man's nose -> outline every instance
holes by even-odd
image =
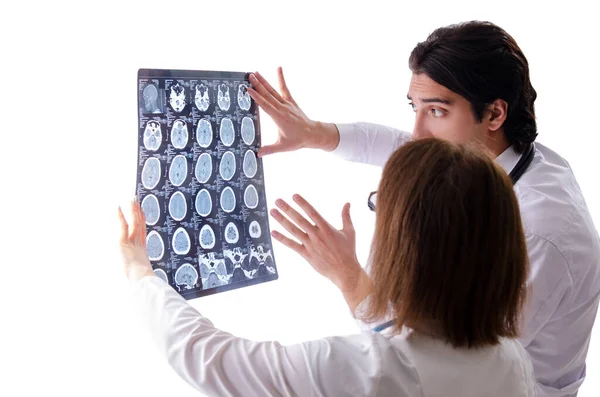
[[[415,119],[415,123],[413,129],[412,136],[415,140],[428,137],[431,137],[431,134],[426,125],[421,115],[417,114]]]

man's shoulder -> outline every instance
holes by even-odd
[[[573,171],[566,160],[556,152],[541,144],[536,144],[536,151],[534,160],[527,171],[515,186],[515,191],[519,201],[524,229],[527,234],[546,243],[561,254],[567,262],[576,262],[568,265],[578,265],[581,261],[582,256],[600,252],[600,244],[597,233],[586,203]]]

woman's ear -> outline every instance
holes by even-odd
[[[488,104],[487,111],[488,111],[486,115],[488,118],[489,130],[493,131],[497,131],[503,124],[507,117],[508,107],[507,102],[501,99],[497,99],[489,105]]]

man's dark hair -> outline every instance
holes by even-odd
[[[537,94],[530,82],[528,62],[515,40],[503,29],[490,22],[471,21],[436,29],[425,41],[417,44],[409,57],[409,66],[413,73],[424,73],[433,80],[467,99],[471,103],[476,120],[481,123],[485,107],[497,99],[505,100],[508,105],[507,117],[503,125],[505,137],[520,153],[538,136],[534,110],[534,104]]]

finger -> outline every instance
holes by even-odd
[[[304,244],[308,241],[308,235],[289,220],[278,211],[276,209],[272,209],[270,213],[276,221],[277,221],[290,233],[296,238]]]
[[[292,150],[290,149],[292,148],[288,145],[280,143],[274,143],[276,144],[268,145],[264,146],[260,148],[258,153],[258,157],[261,158],[267,155],[283,152]]]
[[[265,79],[259,80],[258,75],[254,73],[250,75],[250,81],[253,85],[252,89],[257,92],[276,109],[280,108],[282,104],[282,100],[277,99],[273,94],[262,82],[270,86]],[[282,99],[278,94],[276,95]]]
[[[271,235],[275,239],[304,257],[304,256],[306,252],[306,248],[302,245],[295,241],[287,237],[276,231],[272,231]]]
[[[145,215],[141,206],[139,202],[138,200],[136,205],[139,217],[140,223],[140,235],[139,242],[141,246],[145,245],[146,237],[146,220]]]
[[[330,227],[331,229],[331,225],[316,211],[312,205],[307,202],[304,198],[297,194],[293,196],[294,200],[300,207],[309,217],[315,224],[318,228],[323,229]]]
[[[350,214],[350,203],[346,203],[342,211],[342,218],[343,230],[348,231],[354,231],[354,229]]]
[[[138,210],[136,201],[132,199],[131,206],[131,211],[133,215],[132,227],[131,232],[131,237],[135,242],[139,244],[140,242],[140,218]]]
[[[315,226],[311,223],[303,216],[283,200],[279,199],[274,203],[290,218],[305,232],[310,235],[315,233]]]
[[[142,242],[144,242],[145,243],[147,235],[146,224],[146,218],[144,213],[142,209],[141,211],[141,215],[142,219],[141,225],[142,229]]]
[[[295,102],[289,90],[285,81],[285,80],[282,67],[278,67],[278,77],[280,90],[283,97],[283,98],[292,102],[295,103]]]
[[[278,114],[278,110],[262,95],[251,87],[248,87],[247,90],[250,95],[254,100],[269,116],[273,117]]]
[[[277,91],[272,86],[259,72],[255,72],[254,75],[258,80],[261,85],[265,88],[268,93],[272,95],[274,99],[281,103],[285,103],[285,101]]]
[[[128,228],[129,230],[128,224],[126,220],[122,211],[121,207],[119,205],[118,212],[119,218],[121,226],[121,234],[120,241],[121,243],[125,243],[127,242],[129,237],[129,233]]]

